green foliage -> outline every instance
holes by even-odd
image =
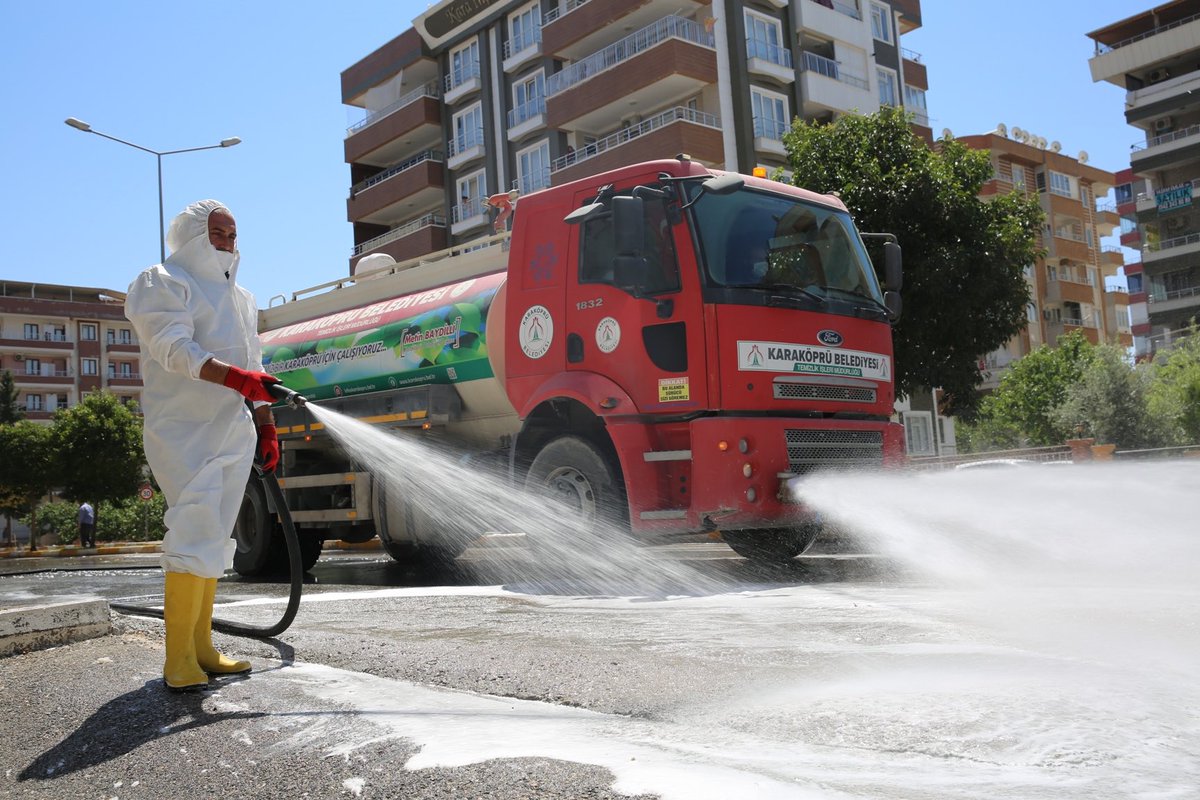
[[[105,501],[115,501],[135,494],[143,478],[142,422],[130,407],[121,403],[110,392],[93,392],[88,394],[74,407],[56,412],[53,426],[58,474],[63,496],[78,502],[87,500],[97,506]],[[97,522],[102,518],[98,511]]]
[[[971,412],[978,400],[978,357],[999,347],[1025,327],[1029,292],[1022,271],[1040,255],[1035,241],[1044,216],[1036,200],[1013,193],[984,202],[977,195],[992,173],[988,153],[972,150],[952,139],[943,139],[935,152],[913,134],[902,108],[887,108],[868,116],[846,115],[828,126],[797,121],[784,138],[796,185],[822,193],[837,192],[863,231],[895,233],[905,253],[904,315],[894,329],[896,392],[906,395],[921,387],[942,387],[950,413]]]
[[[1074,425],[1082,420],[1064,420],[1057,412],[1066,400],[1070,389],[1080,380],[1085,368],[1094,356],[1095,348],[1078,330],[1059,338],[1057,347],[1042,346],[1015,362],[996,390],[982,401],[975,424],[1009,431],[1017,434],[1022,441],[1005,445],[1051,446],[1061,444],[1074,434]]]
[[[19,393],[12,375],[10,371],[4,370],[0,377],[0,425],[10,424],[19,421],[25,417],[18,403]]]
[[[1183,340],[1160,359],[1156,371],[1156,379],[1149,389],[1148,403],[1153,416],[1170,422],[1170,439],[1177,444],[1200,444],[1200,329],[1193,327],[1190,336]]]
[[[47,495],[54,482],[52,430],[48,427],[31,421],[20,421],[12,424],[0,425],[0,483],[0,513],[11,516],[28,513],[35,509],[41,498]]]
[[[1051,413],[1062,428],[1069,429],[1077,425],[1082,425],[1084,435],[1093,437],[1100,443],[1117,445],[1117,449],[1138,449],[1165,446],[1170,442],[1169,427],[1166,421],[1151,414],[1147,400],[1148,388],[1154,376],[1152,369],[1134,368],[1128,363],[1123,349],[1113,345],[1105,345],[1095,349],[1078,380],[1069,388],[1064,402]]]
[[[151,501],[145,502],[135,496],[108,503],[101,503],[96,510],[97,527],[96,538],[98,542],[159,541],[165,536],[164,516],[166,505],[161,493],[157,493]],[[44,505],[38,510],[37,527],[39,534],[54,533],[60,544],[70,544],[78,541],[77,515],[78,507],[76,503],[57,502]],[[33,528],[33,519],[27,515],[22,521]]]

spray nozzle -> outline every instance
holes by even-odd
[[[308,401],[306,397],[288,388],[281,383],[275,383],[267,386],[268,392],[278,400],[285,402],[288,406],[298,410],[306,406]]]

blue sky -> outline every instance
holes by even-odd
[[[270,297],[346,275],[353,236],[344,212],[350,170],[343,160],[342,142],[351,116],[340,102],[340,72],[411,25],[425,2],[252,2],[208,5],[122,1],[25,3],[0,0],[0,97],[6,117],[0,128],[0,224],[5,244],[0,270],[3,279],[105,287],[123,291],[137,271],[159,260],[158,201],[155,156],[66,127],[62,120],[75,116],[103,132],[159,151],[207,145],[235,135],[244,141],[234,148],[163,157],[164,201],[167,222],[189,202],[210,196],[226,203],[238,218],[242,259],[240,279],[265,307]],[[935,134],[948,127],[957,135],[987,132],[1001,121],[1062,143],[1065,154],[1088,150],[1091,164],[1114,172],[1128,166],[1130,145],[1140,137],[1123,119],[1123,91],[1108,84],[1092,84],[1087,62],[1093,47],[1085,33],[1135,13],[1150,4],[1127,0],[1012,0],[999,6],[979,0],[922,0],[924,27],[903,39],[902,45],[921,54],[929,70],[928,106]]]

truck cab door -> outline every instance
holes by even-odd
[[[619,253],[612,210],[596,214],[574,227],[576,264],[567,286],[567,369],[602,374],[621,386],[636,404],[638,413],[687,411],[706,407],[705,348],[696,270],[681,270],[679,251],[691,252],[690,242],[676,242],[687,231],[683,224],[670,224],[665,201],[657,199],[642,200],[641,248],[633,260]],[[628,286],[630,276],[636,277],[636,287]]]

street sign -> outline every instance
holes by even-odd
[[[139,498],[144,501],[148,501],[152,500],[154,496],[154,492],[150,484],[143,484],[140,488],[138,494]]]

